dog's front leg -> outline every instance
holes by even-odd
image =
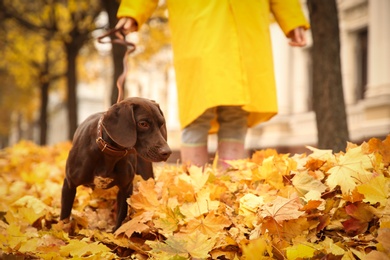
[[[129,198],[131,196],[133,188],[133,184],[129,184],[129,186],[125,188],[125,187],[119,189],[117,196],[117,208],[118,206],[117,214],[116,227],[115,225],[114,231],[118,229],[122,224],[123,220],[126,218],[128,210],[127,198]]]
[[[76,187],[75,187],[68,182],[66,178],[65,177],[62,189],[61,205],[61,209],[60,220],[62,220],[66,219],[70,217],[76,192]]]

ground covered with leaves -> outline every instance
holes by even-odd
[[[60,259],[64,258],[111,259],[284,259],[390,259],[390,135],[384,140],[372,139],[360,145],[348,144],[347,151],[335,154],[328,150],[319,150],[308,146],[307,154],[279,154],[273,150],[258,151],[250,159],[230,162],[232,166],[228,171],[218,171],[212,165],[203,171],[196,167],[187,168],[180,165],[165,165],[156,167],[156,179],[146,181],[136,177],[134,195],[128,200],[130,210],[128,218],[116,232],[112,233],[115,216],[115,188],[105,191],[79,187],[72,213],[72,224],[59,223],[60,199],[66,159],[71,144],[65,143],[47,147],[41,147],[28,142],[21,142],[14,146],[0,151],[0,257],[17,259]]]

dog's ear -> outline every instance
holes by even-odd
[[[123,147],[129,148],[134,146],[137,140],[136,123],[135,121],[133,104],[126,102],[121,102],[112,106],[106,113],[103,120],[103,125],[108,135],[114,142]]]
[[[167,141],[167,132],[166,123],[164,119],[164,124],[160,127],[160,131],[165,140]],[[156,103],[153,99],[152,101],[157,107],[161,115],[164,117],[164,115],[158,103]]]

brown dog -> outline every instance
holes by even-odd
[[[119,190],[117,196],[118,212],[115,230],[119,227],[126,216],[128,206],[126,200],[132,193],[133,187],[132,182],[136,171],[145,179],[153,177],[152,162],[166,161],[171,154],[171,150],[167,143],[167,133],[164,116],[156,102],[142,98],[128,98],[114,105],[104,113],[98,113],[90,116],[79,126],[74,135],[73,142],[66,164],[66,175],[62,189],[61,208],[60,220],[69,219],[75,197],[77,186],[82,185],[91,187],[108,188],[118,186]]]

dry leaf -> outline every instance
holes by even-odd
[[[184,168],[179,165],[159,165],[155,167],[156,179],[145,181],[138,177],[134,179],[134,193],[129,200],[128,221],[114,234],[108,233],[114,220],[116,193],[114,189],[102,191],[79,186],[72,212],[73,221],[69,225],[70,235],[64,232],[64,223],[58,222],[61,189],[65,171],[66,158],[71,145],[67,143],[49,147],[41,147],[29,142],[21,142],[0,152],[0,213],[4,221],[0,221],[0,254],[21,256],[25,258],[56,259],[60,254],[65,258],[115,259],[124,258],[144,260],[149,259],[235,259],[294,259],[298,257],[316,258],[374,259],[378,257],[386,258],[390,252],[389,240],[390,219],[389,186],[390,180],[388,152],[390,135],[383,141],[373,139],[360,145],[349,143],[346,153],[333,154],[330,150],[321,150],[309,147],[311,153],[295,155],[279,154],[274,150],[257,151],[251,159],[232,161],[235,169],[223,173],[214,168]]]
[[[260,213],[262,217],[271,217],[275,220],[280,224],[282,221],[287,220],[296,219],[305,213],[299,209],[303,206],[299,203],[297,198],[291,199],[289,199],[278,196],[273,202],[268,204],[261,207],[261,213]]]
[[[332,190],[337,186],[340,186],[341,190],[344,194],[347,194],[354,190],[357,185],[368,182],[373,176],[373,172],[368,171],[373,168],[372,162],[374,161],[374,156],[365,154],[362,152],[362,148],[360,146],[348,150],[345,155],[340,155],[337,165],[328,170],[329,176],[326,182]]]

